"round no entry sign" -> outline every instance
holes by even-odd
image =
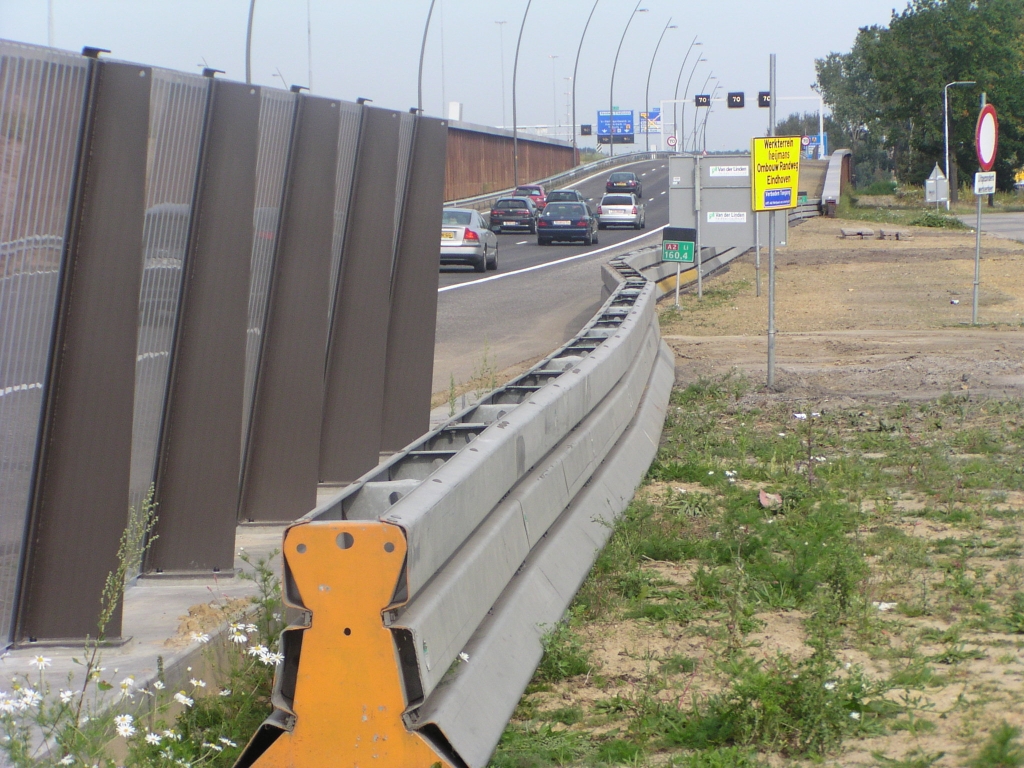
[[[998,141],[998,122],[995,108],[990,104],[986,104],[980,112],[976,128],[976,151],[979,163],[983,171],[987,172],[992,169],[996,156]]]

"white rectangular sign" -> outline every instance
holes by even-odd
[[[992,194],[996,192],[996,172],[979,172],[975,174],[974,183],[974,194],[979,195]]]
[[[747,219],[747,213],[742,211],[738,212],[717,212],[709,211],[707,214],[707,223],[746,223]]]
[[[749,166],[741,165],[724,165],[720,166],[712,165],[709,172],[711,177],[749,177]]]

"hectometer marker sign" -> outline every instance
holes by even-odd
[[[691,228],[666,227],[663,231],[663,248],[662,261],[667,262],[687,263],[691,264],[694,262],[695,250],[696,230]]]
[[[795,208],[798,203],[799,166],[801,150],[801,137],[761,137],[752,139],[752,165],[754,171],[752,189],[752,210],[757,211],[768,211]]]

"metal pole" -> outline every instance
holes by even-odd
[[[501,76],[502,108],[502,128],[506,127],[506,115],[505,108],[506,102],[505,79],[504,51],[503,38],[503,28],[507,21],[496,21],[495,23],[499,26],[500,48]]]
[[[695,45],[703,45],[697,41],[697,35],[696,35],[688,48],[678,73],[673,98],[673,135],[676,139],[678,148],[678,140],[679,136],[678,127],[678,112],[676,103],[678,100],[678,90],[682,74],[691,51]],[[684,93],[683,115],[685,118],[685,102],[686,96]],[[691,69],[691,79],[696,66],[696,62],[692,71]],[[687,90],[689,85],[689,80],[687,84]],[[697,64],[700,60],[699,56]]]
[[[946,210],[950,211],[950,195],[948,191],[949,169],[949,147],[948,114],[948,92],[949,84],[944,85],[944,107],[943,111],[944,127],[944,168],[947,181],[947,191]]]
[[[761,254],[760,231],[759,224],[760,220],[759,213],[753,212],[755,227],[755,275],[756,297],[761,297]]]
[[[769,390],[773,389],[775,384],[775,338],[776,334],[775,321],[775,261],[776,239],[776,211],[769,211],[769,253],[768,276],[768,315],[767,386]],[[770,58],[769,136],[775,136],[776,114],[775,100],[776,84],[776,55],[771,53]]]
[[[422,86],[423,76],[423,69],[425,49],[432,14],[436,0],[431,0],[424,28],[419,59],[418,78],[418,97],[417,108],[418,114],[423,114],[423,90]]]
[[[613,130],[614,124],[614,82],[615,72],[620,51],[629,27],[633,18],[640,9],[639,7],[642,0],[638,1],[628,19],[622,34],[616,53],[611,74],[609,102],[609,152],[610,156],[614,156],[614,134]]]
[[[823,98],[819,92],[819,134],[818,159],[825,159],[824,130],[823,128],[824,120],[823,114],[824,104]]]
[[[947,181],[947,192],[946,209],[950,211],[950,179],[949,156],[949,138],[948,115],[948,88],[963,85],[975,85],[977,81],[954,81],[944,86],[944,108],[943,112],[944,118],[944,169]]]
[[[557,115],[557,79],[555,65],[555,60],[559,56],[553,54],[548,56],[552,63],[552,93],[553,115],[553,121],[552,126],[553,128],[557,127],[558,118]]]
[[[517,71],[520,46],[526,19],[533,0],[527,0],[527,5],[522,20],[517,40],[516,51],[514,60],[512,94],[513,122],[513,158],[514,186],[518,186],[519,179],[518,160],[518,134],[517,111]]]
[[[691,137],[691,151],[695,151],[696,147],[696,138],[698,127],[697,123],[698,119],[696,116],[696,106],[695,111],[694,128]],[[718,79],[713,75],[713,71],[708,73],[709,74],[701,88],[701,91],[705,91],[708,83],[713,79]],[[710,104],[706,109],[710,110]]]
[[[311,4],[312,0],[307,0],[307,85],[307,89],[311,92],[313,88],[312,70],[311,29]]]
[[[702,299],[703,295],[702,264],[701,241],[701,202],[700,198],[701,184],[701,159],[699,155],[695,157],[695,177],[694,181],[696,214],[695,229],[696,234],[695,241],[695,259],[697,271],[698,295],[698,299]]]
[[[677,269],[676,270],[675,297],[675,307],[679,308],[680,285],[681,267],[681,263],[677,261],[676,265]]]
[[[981,235],[982,215],[982,195],[976,194],[977,207],[976,222],[976,241],[972,309],[972,325],[978,324],[978,313],[980,274]],[[987,102],[987,94],[982,92],[980,102],[981,108],[984,108]]]
[[[699,63],[707,63],[707,58],[699,57],[692,68],[684,92],[680,117],[680,121],[682,130],[680,134],[676,136],[677,140],[677,144],[680,148],[679,151],[683,151],[683,147],[679,143],[679,135],[685,135],[685,108],[688,97],[688,93],[692,78]],[[695,116],[696,114],[696,106],[695,108]]]
[[[576,86],[578,66],[583,43],[591,20],[598,4],[599,0],[595,0],[588,17],[579,41],[574,67],[572,79],[572,139],[574,151],[574,162],[579,163],[577,140],[576,121]]]
[[[649,126],[650,120],[649,97],[649,87],[655,61],[657,54],[666,31],[671,28],[673,29],[677,27],[671,25],[672,18],[670,16],[662,31],[653,53],[647,79],[645,90],[645,111],[647,124],[645,127],[645,147],[646,151],[650,152],[649,139]]]
[[[246,58],[245,81],[247,84],[251,84],[251,51],[252,33],[254,13],[254,9],[256,0],[250,0],[247,28],[246,43]]]

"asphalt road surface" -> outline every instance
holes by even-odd
[[[1003,213],[989,213],[983,206],[981,230],[986,233],[1020,241],[1024,241],[1024,213],[1017,212]],[[976,214],[959,216],[963,222],[973,229],[976,223]]]
[[[559,244],[538,247],[535,234],[499,234],[499,271],[479,274],[462,267],[444,267],[440,273],[433,392],[446,391],[453,376],[458,386],[486,368],[501,370],[521,362],[541,357],[575,335],[603,302],[600,266],[615,256],[660,239],[660,228],[668,223],[668,161],[660,159],[621,166],[613,170],[632,170],[642,179],[646,208],[646,230],[620,229],[601,230],[599,245]],[[601,198],[610,169],[569,186],[580,190],[595,209]]]

